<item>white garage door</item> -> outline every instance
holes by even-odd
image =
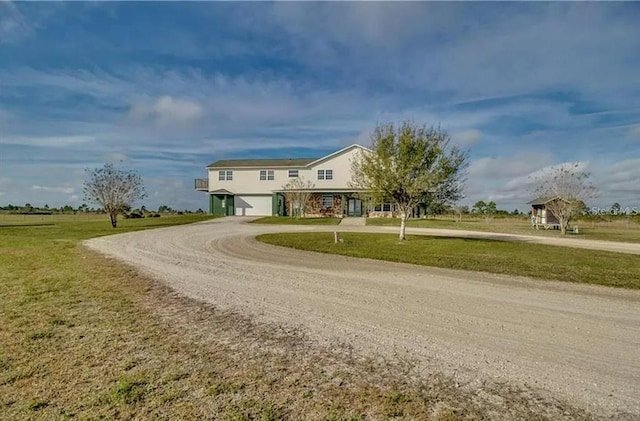
[[[234,200],[235,210],[235,216],[268,216],[272,215],[272,195],[267,196],[235,196]]]

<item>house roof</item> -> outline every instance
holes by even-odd
[[[317,160],[317,158],[297,158],[293,159],[242,159],[220,160],[208,165],[207,168],[247,168],[258,167],[262,168],[285,167],[303,167],[308,165],[308,164]]]
[[[300,158],[278,159],[241,159],[219,160],[207,166],[207,168],[261,168],[294,167],[307,167],[326,160],[355,148],[358,148],[369,151],[369,149],[357,144],[353,144],[323,157],[317,158]]]
[[[371,151],[370,149],[358,144],[353,144],[330,154],[321,158],[319,158],[310,163],[310,165],[319,163],[332,158],[335,156],[339,155],[350,150],[357,148],[367,151]]]

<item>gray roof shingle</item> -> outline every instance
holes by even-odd
[[[303,167],[316,160],[319,158],[296,158],[294,159],[241,159],[219,160],[207,166],[207,168],[244,168],[249,167],[258,168],[264,168],[266,169],[274,167]]]

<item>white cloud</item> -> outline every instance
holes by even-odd
[[[72,194],[75,192],[75,188],[70,187],[48,186],[33,185],[32,190],[57,193],[68,194]]]
[[[462,132],[454,133],[452,136],[453,141],[457,144],[462,147],[466,147],[471,145],[475,143],[480,139],[481,135],[480,130],[474,129],[470,129]]]
[[[117,152],[114,152],[106,154],[103,157],[106,162],[114,163],[123,162],[129,162],[129,159],[130,160],[128,156],[122,153]]]
[[[12,117],[12,113],[11,113],[7,110],[0,108],[0,127],[2,127],[3,123],[8,122]]]
[[[95,136],[81,135],[74,135],[72,136],[54,136],[32,137],[15,137],[7,136],[0,137],[0,144],[8,144],[25,146],[53,147],[58,148],[90,143],[95,140]]]
[[[160,125],[183,124],[188,124],[198,119],[203,116],[204,110],[201,105],[196,102],[192,101],[175,98],[171,96],[165,95],[153,100],[147,100],[139,101],[133,104],[130,110],[130,116],[135,119],[144,120],[150,120]]]
[[[628,138],[635,139],[640,139],[640,125],[636,125],[638,126],[631,127],[628,131],[626,135]]]
[[[12,43],[20,40],[30,35],[34,32],[33,29],[15,4],[9,1],[0,1],[0,44],[5,43]]]
[[[494,157],[485,157],[474,160],[469,167],[469,174],[474,177],[483,177],[500,179],[509,178],[516,178],[529,175],[531,173],[549,164],[553,160],[553,156],[548,153],[539,153],[534,152],[530,153],[525,153],[512,156]]]
[[[513,178],[504,186],[503,191],[511,192],[526,189],[531,190],[535,185],[537,179],[547,174],[552,173],[557,170],[569,166],[575,166],[574,171],[579,172],[586,172],[589,167],[589,162],[581,161],[580,162],[572,163],[567,162],[546,166],[521,176]]]

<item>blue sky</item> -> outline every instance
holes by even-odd
[[[321,156],[352,143],[368,144],[370,132],[377,122],[411,120],[448,129],[455,143],[471,150],[466,203],[494,199],[500,207],[525,209],[530,175],[566,161],[580,161],[601,191],[591,205],[640,206],[640,3],[189,3],[19,3],[0,1],[0,204],[80,205],[84,170],[113,161],[138,170],[144,178],[149,197],[144,202],[150,209],[164,203],[177,209],[206,207],[206,195],[192,191],[193,178],[205,176],[205,165],[220,158]]]

